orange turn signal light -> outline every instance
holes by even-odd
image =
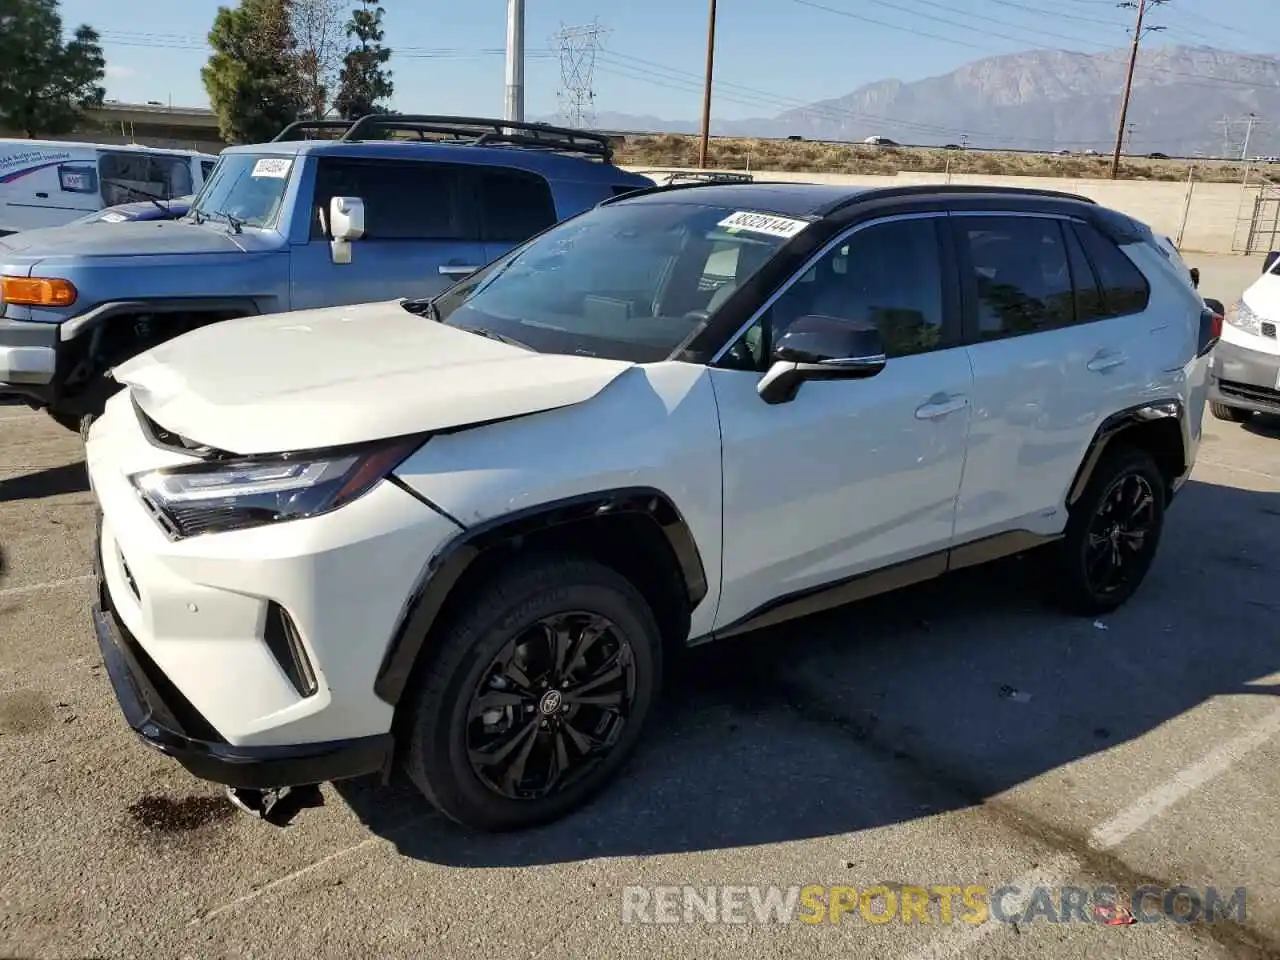
[[[74,285],[69,281],[59,278],[35,278],[4,276],[0,278],[0,301],[16,305],[54,307],[67,307],[75,303],[78,293]]]

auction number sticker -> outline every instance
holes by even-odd
[[[255,163],[251,176],[255,178],[268,178],[283,179],[288,177],[293,162],[287,158],[260,158]]]
[[[719,226],[731,232],[744,231],[787,239],[793,237],[810,225],[810,221],[748,211],[738,211],[718,223]]]

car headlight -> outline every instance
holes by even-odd
[[[1261,319],[1243,300],[1238,300],[1228,311],[1225,318],[1226,323],[1243,331],[1255,335],[1260,335],[1261,331],[1260,327]]]
[[[130,478],[141,499],[173,540],[204,534],[231,531],[320,515],[339,508],[365,494],[420,446],[423,438],[403,439],[319,452],[246,457],[147,471]]]

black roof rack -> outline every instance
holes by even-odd
[[[613,158],[613,146],[607,135],[546,124],[496,119],[437,115],[369,114],[354,121],[338,120],[298,121],[287,126],[274,140],[280,141],[307,130],[343,130],[337,140],[344,142],[385,139],[392,133],[415,133],[425,141],[431,133],[433,140],[478,146],[493,145],[515,146],[591,156],[610,163]]]
[[[754,183],[754,177],[749,173],[715,170],[699,170],[695,171],[673,170],[643,170],[637,172],[641,175],[653,178],[661,176],[666,178],[666,185],[674,185],[680,183]]]

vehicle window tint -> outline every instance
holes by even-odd
[[[207,180],[216,166],[216,161],[201,161],[202,179]]]
[[[1107,316],[1121,316],[1139,312],[1146,308],[1149,298],[1149,286],[1143,274],[1120,248],[1091,225],[1083,223],[1074,223],[1074,229],[1095,269],[1099,279]]]
[[[108,205],[142,201],[152,198],[166,199],[191,194],[193,189],[190,165],[187,157],[145,154],[141,152],[103,153],[99,159],[99,176],[103,200]]]
[[[847,242],[826,255],[783,294],[769,311],[770,343],[774,343],[797,317],[814,314],[874,322],[880,329],[889,357],[903,356],[935,349],[942,344],[943,320],[943,292],[936,218],[889,221],[854,233]]]
[[[320,158],[313,207],[313,237],[323,237],[331,199],[336,196],[360,197],[365,207],[365,238],[371,240],[478,240],[474,224],[468,222],[463,175],[459,168],[450,165],[421,162],[404,163],[330,158]]]
[[[1104,318],[1107,314],[1098,280],[1073,230],[1064,229],[1075,295],[1076,316],[1077,322],[1084,323]]]
[[[485,241],[522,242],[554,224],[557,219],[553,197],[547,181],[536,175],[519,171],[499,170],[484,170],[480,173],[481,227]]]
[[[1063,326],[1074,322],[1074,293],[1063,231],[1058,220],[1032,217],[975,217],[959,219],[962,242],[966,247],[976,289],[978,312],[978,339],[987,340]]]

